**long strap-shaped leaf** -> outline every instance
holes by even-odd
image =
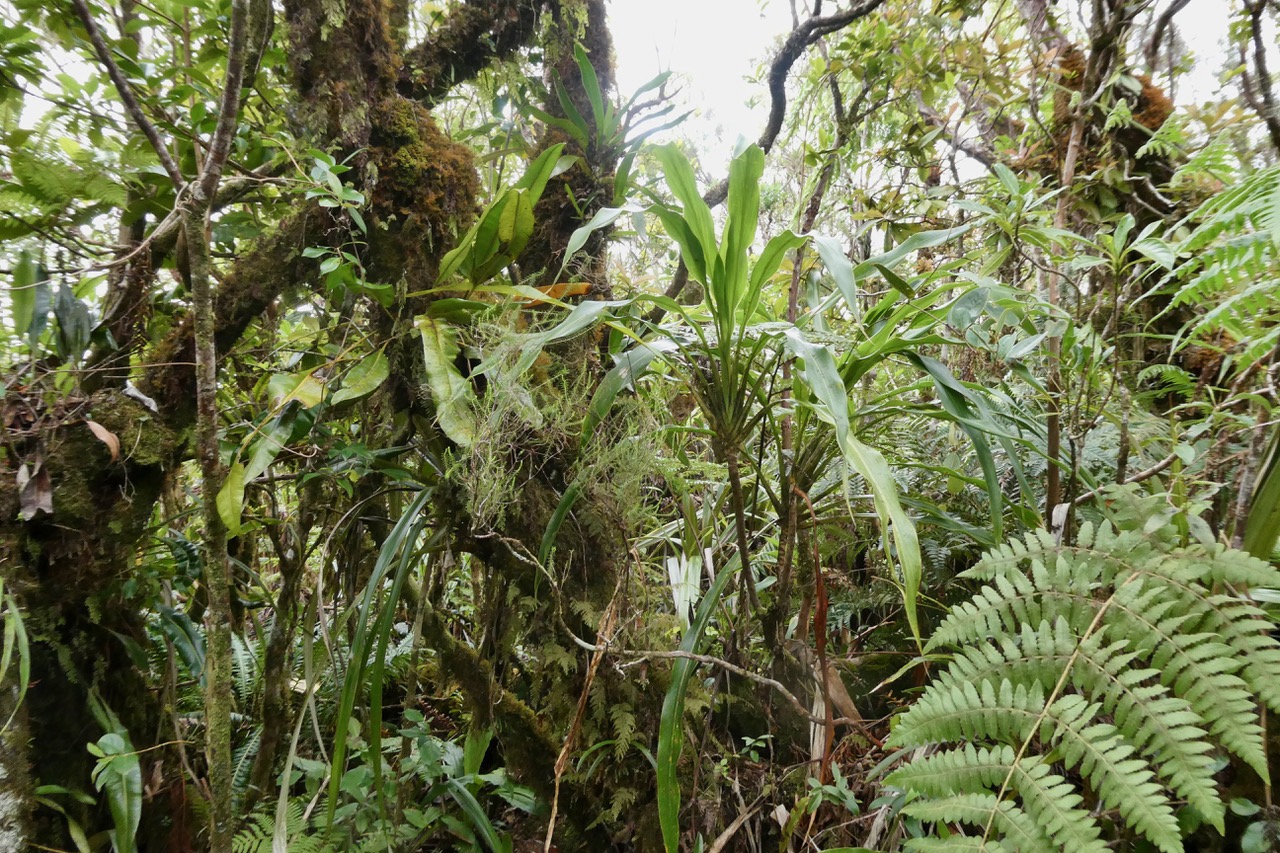
[[[683,720],[685,697],[689,681],[697,663],[689,658],[679,658],[674,665],[672,682],[665,696],[661,715],[657,759],[657,790],[660,825],[666,851],[672,853],[678,852],[679,832],[680,790],[677,775],[678,762],[683,743]],[[694,618],[681,643],[681,651],[698,654],[704,646],[704,634],[724,590],[737,569],[736,565],[721,570],[700,602]]]
[[[383,613],[394,612],[415,540],[426,523],[424,511],[432,495],[431,489],[424,489],[411,502],[384,542],[366,587],[359,611],[336,719],[330,783],[327,825],[332,825],[346,756],[348,726],[363,682],[371,646],[377,647],[381,659],[386,647],[386,631],[379,638],[376,627],[371,631],[370,622],[378,605],[381,586],[394,564],[398,566],[391,593],[384,609],[377,612],[377,622],[382,622]],[[370,731],[371,744],[375,755],[380,754],[376,739],[380,737],[380,718]],[[380,716],[381,679],[373,685],[375,696],[374,710]],[[378,762],[374,762],[375,773],[381,771]]]
[[[921,644],[917,613],[917,602],[922,573],[922,562],[915,525],[903,508],[889,466],[881,453],[859,441],[854,435],[849,421],[846,391],[833,357],[825,347],[805,340],[796,328],[785,331],[789,346],[795,355],[803,360],[803,375],[806,382],[830,417],[835,429],[838,444],[849,467],[862,476],[871,490],[877,514],[888,523],[903,575],[905,612],[914,638]]]

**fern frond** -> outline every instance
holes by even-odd
[[[995,789],[1000,792],[1016,792],[1023,802],[1022,810],[1034,820],[1039,833],[1024,833],[1039,848],[1047,838],[1052,845],[1049,849],[1080,851],[1106,851],[1097,826],[1079,806],[1084,801],[1061,776],[1054,774],[1043,760],[1035,756],[1019,758],[1011,746],[999,746],[988,749],[967,745],[961,749],[937,753],[892,774],[887,781],[936,797],[959,794],[980,788]],[[994,797],[976,815],[981,821],[994,822]],[[1025,849],[1022,842],[1015,849]],[[953,819],[970,822],[963,817]]]
[[[1270,636],[1271,621],[1244,593],[1251,588],[1280,586],[1280,572],[1268,563],[1218,545],[1181,546],[1172,530],[1133,530],[1084,524],[1074,545],[1057,544],[1047,532],[1038,531],[990,550],[967,575],[988,581],[970,600],[953,608],[926,648],[956,647],[951,664],[898,721],[888,742],[895,747],[962,744],[899,768],[887,781],[918,797],[904,811],[922,819],[988,825],[1017,849],[1041,849],[1026,838],[1025,817],[1058,849],[1079,850],[1101,845],[1100,813],[1117,814],[1118,822],[1167,853],[1183,849],[1171,797],[1180,797],[1221,832],[1225,811],[1213,777],[1215,745],[1267,776],[1258,701],[1274,708],[1280,697],[1280,645]],[[1016,817],[1007,811],[1006,796],[1015,796]]]
[[[1126,641],[1108,642],[1103,630],[1080,642],[1065,619],[1060,619],[1052,626],[1043,621],[1037,628],[1023,624],[1019,637],[995,636],[992,644],[969,645],[960,651],[937,683],[1009,680],[1053,684],[1067,668],[1070,686],[1088,699],[1099,704],[1118,729],[1129,732],[1128,744],[1155,766],[1158,776],[1172,791],[1199,811],[1209,823],[1220,828],[1225,813],[1217,795],[1207,733],[1196,724],[1199,719],[1185,700],[1172,695],[1158,680],[1158,671],[1135,664],[1138,653],[1125,651]]]
[[[980,837],[972,839],[973,844],[962,845],[955,843],[963,839],[953,836],[943,841],[913,839],[905,844],[906,850],[921,850],[940,851],[958,849],[989,851],[1015,850],[1030,853],[1054,853],[1057,849],[1053,843],[1024,811],[1008,800],[998,801],[994,794],[959,794],[951,796],[913,802],[904,807],[903,814],[929,823],[960,823],[981,828],[990,825],[998,837],[1009,839],[1011,843],[1006,845],[998,841]]]

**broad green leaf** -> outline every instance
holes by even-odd
[[[499,834],[490,821],[483,808],[461,779],[447,779],[444,784],[450,795],[462,810],[490,853],[506,853],[512,848]]]
[[[377,390],[389,375],[389,362],[383,350],[379,350],[375,353],[363,359],[350,369],[345,378],[343,386],[333,397],[331,402],[335,405],[351,400],[362,399]]]
[[[512,226],[506,254],[514,261],[522,253],[534,231],[535,224],[532,201],[528,192],[520,192],[517,197],[513,206]]]
[[[681,250],[681,256],[688,270],[689,278],[704,285],[708,284],[708,272],[713,268],[718,256],[713,255],[708,258],[703,245],[695,234],[688,222],[679,212],[656,204],[650,210],[662,223],[669,236],[676,241]],[[708,268],[708,259],[713,267]]]
[[[276,374],[268,381],[268,392],[272,400],[273,408],[282,408],[290,402],[296,400],[305,408],[312,408],[320,403],[324,396],[324,387],[311,370],[288,374]]]
[[[15,334],[22,338],[26,335],[32,324],[36,306],[36,289],[42,277],[38,271],[37,265],[27,250],[20,253],[13,271],[10,295],[12,314]]]
[[[637,208],[625,207],[602,208],[586,223],[578,228],[572,233],[564,251],[563,260],[557,278],[562,278],[564,271],[572,257],[585,245],[591,233],[610,225],[625,213],[634,212]]]
[[[730,165],[729,187],[726,204],[728,213],[719,252],[724,271],[722,281],[712,281],[709,291],[719,298],[718,313],[723,312],[722,319],[730,322],[745,297],[748,280],[748,253],[758,228],[760,197],[759,183],[764,167],[764,154],[757,145],[749,145]]]
[[[543,193],[548,182],[554,175],[564,171],[561,167],[561,154],[564,148],[564,143],[559,143],[549,147],[536,158],[513,188],[527,191],[531,206],[537,203]]]
[[[814,245],[827,270],[832,276],[849,309],[856,319],[861,314],[856,285],[857,277],[842,245],[832,237],[821,235],[812,235]]]
[[[205,644],[203,635],[186,612],[163,604],[157,610],[159,617],[159,627],[173,645],[176,652],[191,673],[203,686],[204,682]]]
[[[598,131],[606,130],[605,124],[606,107],[596,72],[585,49],[579,44],[575,44],[575,58],[579,68],[582,84],[592,108]]]
[[[500,197],[496,203],[483,215],[476,233],[473,248],[462,266],[462,271],[471,275],[475,269],[491,259],[499,248],[499,231],[502,218],[506,207],[513,203],[515,197],[520,194],[518,190],[512,189]]]
[[[562,321],[554,327],[546,331],[526,336],[520,349],[520,356],[514,368],[517,375],[523,373],[531,367],[544,347],[554,342],[572,337],[593,326],[611,308],[610,303],[590,300],[578,303]],[[476,375],[483,375],[492,371],[495,365],[493,361],[485,361],[472,372]]]
[[[226,478],[216,498],[216,506],[219,516],[227,530],[227,536],[232,537],[238,536],[241,529],[241,517],[245,492],[245,467],[237,460],[230,468]]]
[[[125,731],[106,733],[89,749],[98,759],[91,776],[96,788],[106,794],[114,828],[109,832],[115,853],[133,853],[136,849],[136,834],[140,824],[143,794],[142,776],[138,754],[128,739]]]
[[[1248,515],[1245,521],[1242,549],[1263,560],[1270,560],[1274,554],[1280,533],[1280,426],[1274,426],[1272,438],[1257,474]]]
[[[704,269],[707,263],[718,254],[711,212],[698,190],[693,171],[687,159],[673,143],[655,148],[654,152],[661,165],[668,185],[683,208],[682,219],[687,223],[688,231],[698,243]]]
[[[973,227],[973,222],[963,225],[946,229],[918,232],[913,234],[893,249],[863,261],[855,268],[856,278],[863,279],[875,272],[878,264],[891,268],[904,258],[914,252],[946,243],[964,234]]]
[[[499,218],[497,234],[500,241],[510,243],[514,237],[516,225],[516,217],[519,205],[510,201],[504,207]],[[508,195],[517,200],[524,194],[517,190],[512,190]]]
[[[243,478],[246,484],[253,481],[266,470],[277,457],[291,436],[295,419],[294,414],[282,411],[264,425],[252,443],[248,462],[245,466]]]
[[[809,238],[796,235],[788,230],[773,237],[766,245],[762,253],[756,258],[748,287],[753,294],[758,293],[763,286],[777,271],[787,253],[805,245]]]
[[[592,397],[583,425],[581,443],[584,448],[592,436],[596,427],[607,415],[619,393],[647,371],[652,361],[663,353],[673,351],[677,348],[676,341],[669,339],[661,339],[654,341],[646,341],[617,356],[617,364],[604,376]]]
[[[475,397],[470,382],[462,376],[455,363],[459,350],[452,326],[422,314],[414,320],[422,340],[427,383],[435,403],[437,420],[446,436],[462,447],[468,447],[473,443],[476,433]]]

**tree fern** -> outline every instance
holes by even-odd
[[[936,752],[897,769],[886,782],[911,794],[903,814],[931,823],[964,825],[974,841],[916,839],[911,849],[1104,850],[1102,815],[1171,853],[1183,849],[1175,809],[1183,801],[1221,831],[1225,812],[1214,778],[1215,753],[1228,752],[1266,778],[1267,770],[1258,704],[1280,711],[1280,646],[1270,635],[1271,622],[1244,594],[1249,589],[1280,584],[1280,572],[1263,561],[1216,544],[1180,545],[1167,528],[1128,530],[1084,524],[1075,545],[1060,545],[1043,530],[991,550],[966,576],[988,582],[970,600],[954,608],[935,633],[927,649],[955,648],[950,665],[898,722],[889,741],[895,747],[939,746]]]

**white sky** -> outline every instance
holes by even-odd
[[[678,132],[698,142],[709,171],[719,174],[718,161],[726,161],[739,134],[753,141],[762,130],[767,116],[767,93],[764,84],[747,82],[759,65],[770,57],[777,43],[791,28],[791,16],[789,0],[610,0],[609,15],[616,50],[619,93],[624,97],[662,71],[671,70],[683,85],[682,99],[697,111]],[[1210,98],[1218,87],[1217,74],[1223,63],[1228,9],[1235,5],[1225,0],[1194,0],[1174,19],[1180,35],[1197,55],[1198,73],[1180,81],[1176,101],[1181,105]],[[829,9],[845,7],[845,2],[827,4]],[[1168,0],[1161,0],[1157,8],[1167,7]]]

